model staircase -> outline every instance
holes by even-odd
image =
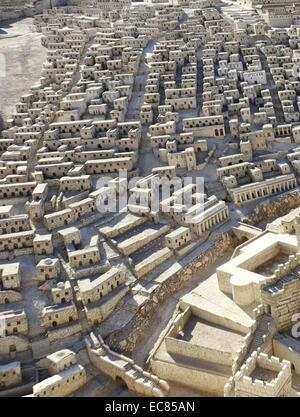
[[[271,294],[275,294],[282,290],[285,283],[286,283],[299,279],[300,275],[300,265],[297,265],[292,272],[289,273],[281,278],[275,283],[264,288],[264,292],[265,291]]]
[[[245,357],[244,362],[249,357],[250,357],[253,352],[257,350],[261,350],[263,353],[265,341],[263,336],[268,336],[269,334],[269,325],[273,320],[272,316],[268,314],[265,314],[261,319],[260,323],[255,332],[254,333],[253,338],[251,342],[247,353]]]

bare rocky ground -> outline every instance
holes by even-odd
[[[21,96],[29,92],[30,88],[39,82],[42,65],[46,58],[48,50],[41,45],[41,34],[32,31],[33,25],[33,18],[20,19],[0,23],[0,66],[5,62],[5,71],[3,75],[3,66],[0,70],[0,110],[4,119],[9,118],[15,110],[16,103],[19,102]]]

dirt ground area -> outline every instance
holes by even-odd
[[[0,27],[0,64],[3,68],[0,68],[0,111],[4,120],[11,118],[11,114],[15,111],[15,106],[19,101],[21,96],[29,92],[29,88],[39,83],[42,67],[47,55],[47,49],[41,45],[41,34],[33,32],[33,18],[26,18],[11,21],[1,22]]]

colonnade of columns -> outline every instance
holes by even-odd
[[[254,199],[261,198],[265,196],[288,190],[296,186],[296,179],[292,179],[286,181],[275,184],[268,186],[263,186],[263,187],[237,193],[234,194],[234,202],[237,203],[241,203],[253,200]]]
[[[228,207],[226,207],[214,214],[210,217],[206,219],[202,222],[197,224],[196,226],[197,228],[198,234],[201,234],[208,230],[215,225],[219,223],[225,219],[229,216],[229,212]]]

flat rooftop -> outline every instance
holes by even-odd
[[[254,381],[254,379],[258,379],[266,382],[273,383],[274,383],[274,381],[278,375],[278,372],[274,371],[264,368],[257,366],[251,374],[250,376]]]
[[[182,331],[178,334],[176,338],[188,342],[195,345],[202,346],[206,348],[211,348],[225,352],[231,352],[238,351],[241,346],[242,348],[243,342],[244,334],[224,327],[201,319],[194,315],[192,315],[188,320]]]

